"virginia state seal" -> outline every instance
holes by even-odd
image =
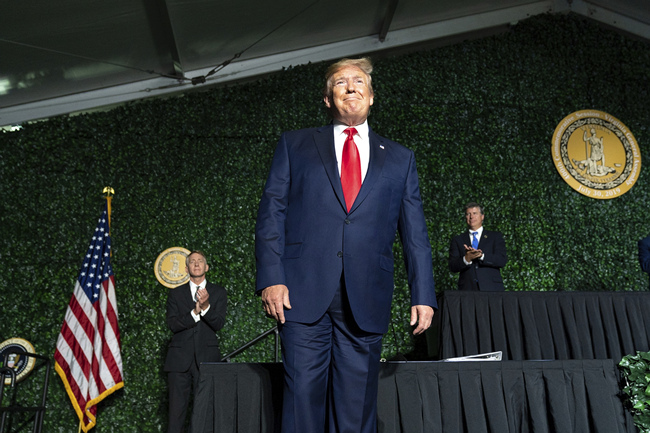
[[[573,113],[563,119],[556,128],[553,136],[552,151],[554,164],[560,175],[574,190],[588,197],[599,199],[609,199],[620,196],[631,189],[638,179],[641,168],[641,155],[636,141],[630,130],[619,120],[609,114],[595,110],[581,110]]]
[[[185,260],[191,251],[181,247],[172,247],[162,252],[155,261],[154,270],[156,277],[161,284],[169,288],[174,288],[188,281],[190,276],[186,271],[186,264]]]

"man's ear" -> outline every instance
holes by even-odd
[[[330,99],[329,101],[329,96],[325,96],[324,98],[324,102],[327,108],[331,108]]]

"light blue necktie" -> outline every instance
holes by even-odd
[[[472,248],[477,249],[478,247],[478,242],[479,244],[477,237],[478,232],[476,231],[477,232],[472,232],[473,237],[472,244]]]

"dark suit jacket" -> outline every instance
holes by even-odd
[[[646,273],[650,274],[650,236],[645,238],[638,241],[638,255],[641,268]]]
[[[168,347],[167,355],[163,371],[183,372],[188,370],[192,361],[196,358],[197,364],[201,362],[217,362],[221,360],[218,340],[215,333],[224,326],[226,313],[227,295],[223,287],[208,282],[206,286],[209,296],[210,309],[197,323],[190,313],[195,308],[195,303],[192,298],[189,282],[168,291],[166,319],[168,326],[174,334]]]
[[[459,272],[458,289],[463,290],[498,291],[505,291],[500,271],[507,263],[507,258],[505,242],[502,233],[494,231],[488,231],[484,229],[477,248],[482,250],[485,256],[484,260],[474,260],[470,265],[466,265],[463,259],[466,251],[464,245],[471,245],[470,235],[468,231],[453,238],[451,242],[449,256],[449,269],[453,272]]]
[[[394,266],[392,250],[397,230],[399,231],[407,267],[412,305],[428,305],[436,308],[430,244],[420,196],[418,180],[413,152],[395,142],[379,136],[370,130],[370,158],[368,170],[358,195],[348,215],[336,161],[332,124],[324,127],[287,132],[282,135],[277,146],[258,212],[256,230],[257,292],[277,283],[288,286],[292,309],[284,311],[286,320],[307,323],[314,322],[324,314],[330,303],[343,275],[351,309],[357,324],[366,332],[385,333],[388,328],[394,284],[393,274]]]

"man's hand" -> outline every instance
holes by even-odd
[[[465,259],[467,262],[471,262],[475,259],[481,258],[483,254],[481,249],[475,249],[467,245],[464,245],[464,246],[466,250]]]
[[[284,285],[275,285],[264,288],[261,294],[262,304],[267,315],[272,318],[281,323],[285,323],[284,309],[291,309],[289,298],[289,289]]]
[[[413,326],[417,323],[417,327],[413,330],[413,335],[418,335],[422,333],[430,327],[434,315],[434,311],[432,307],[425,305],[416,305],[411,307],[411,318],[410,325]]]
[[[197,300],[195,305],[194,314],[199,315],[203,309],[204,310],[209,307],[209,294],[206,288],[202,288],[197,290],[196,297]]]

